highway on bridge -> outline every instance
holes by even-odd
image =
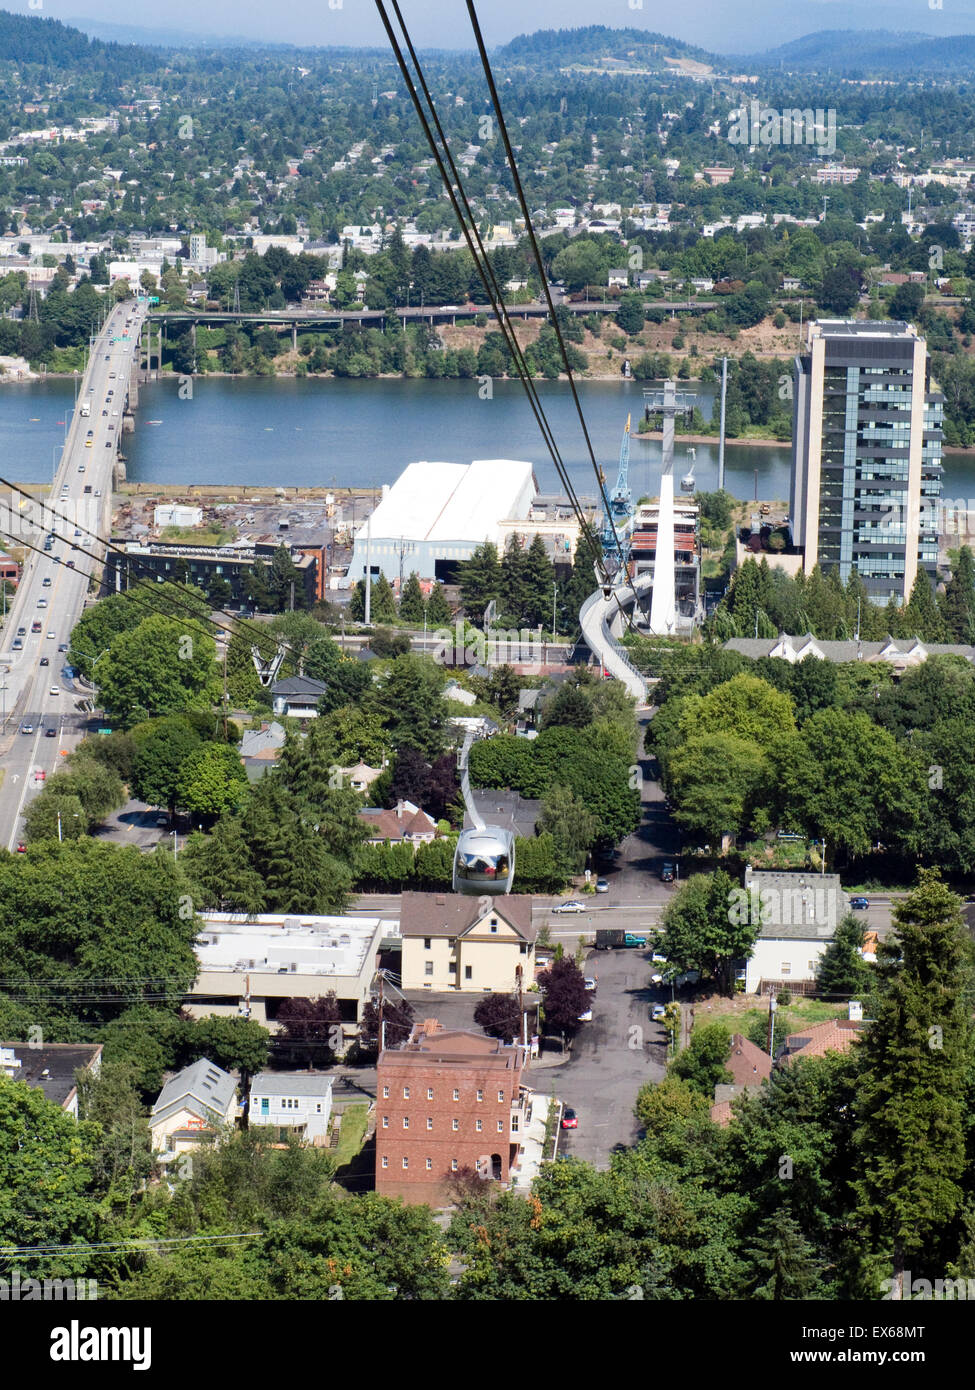
[[[130,299],[115,306],[93,345],[48,501],[53,513],[13,492],[2,508],[2,526],[15,534],[0,539],[38,547],[26,550],[23,573],[0,639],[0,820],[0,844],[13,850],[23,837],[23,812],[29,798],[44,785],[39,772],[49,775],[84,734],[86,719],[77,711],[82,699],[62,674],[71,630],[83,611],[90,574],[97,563],[76,547],[103,557],[103,550],[90,533],[106,536],[110,530],[113,471],[139,335],[147,305]]]

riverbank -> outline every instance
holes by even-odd
[[[752,447],[759,446],[782,449],[791,447],[791,441],[773,439],[763,436],[750,436],[746,434],[732,438],[726,437],[725,443],[726,447],[737,445]],[[675,441],[684,444],[718,445],[719,441],[718,435],[690,434],[675,432]],[[659,444],[662,440],[661,432],[650,431],[630,434],[632,440],[652,442]]]

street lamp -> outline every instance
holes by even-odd
[[[61,814],[59,809],[57,815],[57,820],[58,838],[60,844],[63,840],[62,831]],[[79,818],[78,813],[72,813],[73,818]]]

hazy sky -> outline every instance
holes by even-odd
[[[488,45],[500,44],[520,33],[543,28],[569,28],[591,24],[648,29],[728,53],[763,50],[820,29],[843,28],[910,30],[943,35],[975,32],[975,0],[941,0],[942,8],[932,8],[939,0],[893,0],[886,5],[860,0],[725,0],[615,0],[486,0],[478,0],[478,15]],[[165,5],[132,4],[130,0],[34,0],[0,0],[5,9],[73,22],[81,18],[132,26],[318,45],[341,44],[387,46],[373,0],[204,0],[166,0]],[[465,0],[400,0],[402,10],[418,45],[458,48],[472,46]]]

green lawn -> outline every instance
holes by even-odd
[[[349,1163],[361,1149],[368,1122],[368,1107],[364,1105],[354,1105],[345,1110],[342,1116],[339,1141],[334,1154],[338,1169]]]

